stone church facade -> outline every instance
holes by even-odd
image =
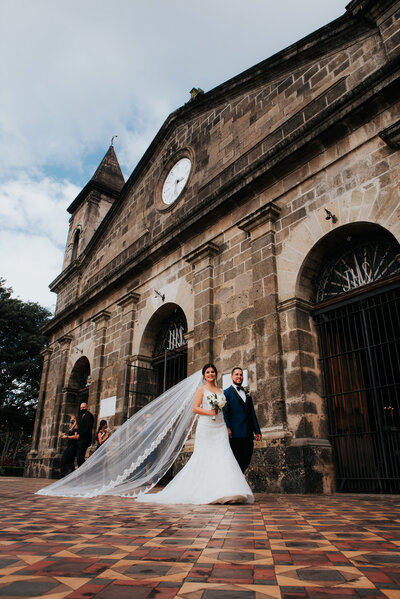
[[[59,432],[85,399],[97,420],[103,413],[113,429],[165,389],[210,361],[215,363],[222,378],[237,364],[245,368],[264,438],[257,444],[247,478],[255,491],[317,493],[339,490],[400,491],[399,353],[400,237],[400,113],[399,98],[400,2],[391,0],[352,0],[342,17],[207,93],[193,89],[190,101],[169,116],[127,181],[125,182],[112,144],[91,180],[69,207],[70,223],[63,270],[50,287],[57,295],[56,313],[48,328],[51,339],[46,350],[34,434],[26,471],[29,476],[56,477],[62,450]]]

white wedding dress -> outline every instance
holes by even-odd
[[[235,502],[240,503],[254,503],[254,496],[230,448],[228,433],[222,412],[218,411],[215,421],[209,416],[199,415],[198,420],[193,454],[185,466],[163,490],[156,492],[139,494],[135,501],[164,504],[205,504]],[[211,409],[206,397],[209,392],[205,391],[203,397],[201,408]]]

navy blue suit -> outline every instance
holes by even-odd
[[[244,402],[233,385],[223,391],[226,398],[226,404],[223,410],[225,422],[227,426],[231,430],[232,434],[230,441],[231,448],[243,472],[244,472],[250,463],[253,451],[253,444],[254,434],[261,434],[260,428],[258,423],[251,396],[246,393],[246,402]]]

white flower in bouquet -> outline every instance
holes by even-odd
[[[226,399],[224,395],[220,394],[213,393],[208,395],[207,396],[207,400],[211,408],[212,409],[216,409],[217,411],[222,410],[226,403]],[[212,420],[216,420],[216,416],[212,416]]]

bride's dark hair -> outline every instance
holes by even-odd
[[[218,376],[218,372],[217,369],[214,364],[210,363],[206,364],[205,364],[202,369],[202,374],[204,377],[205,372],[208,368],[212,368],[214,371],[216,375],[216,377]]]

